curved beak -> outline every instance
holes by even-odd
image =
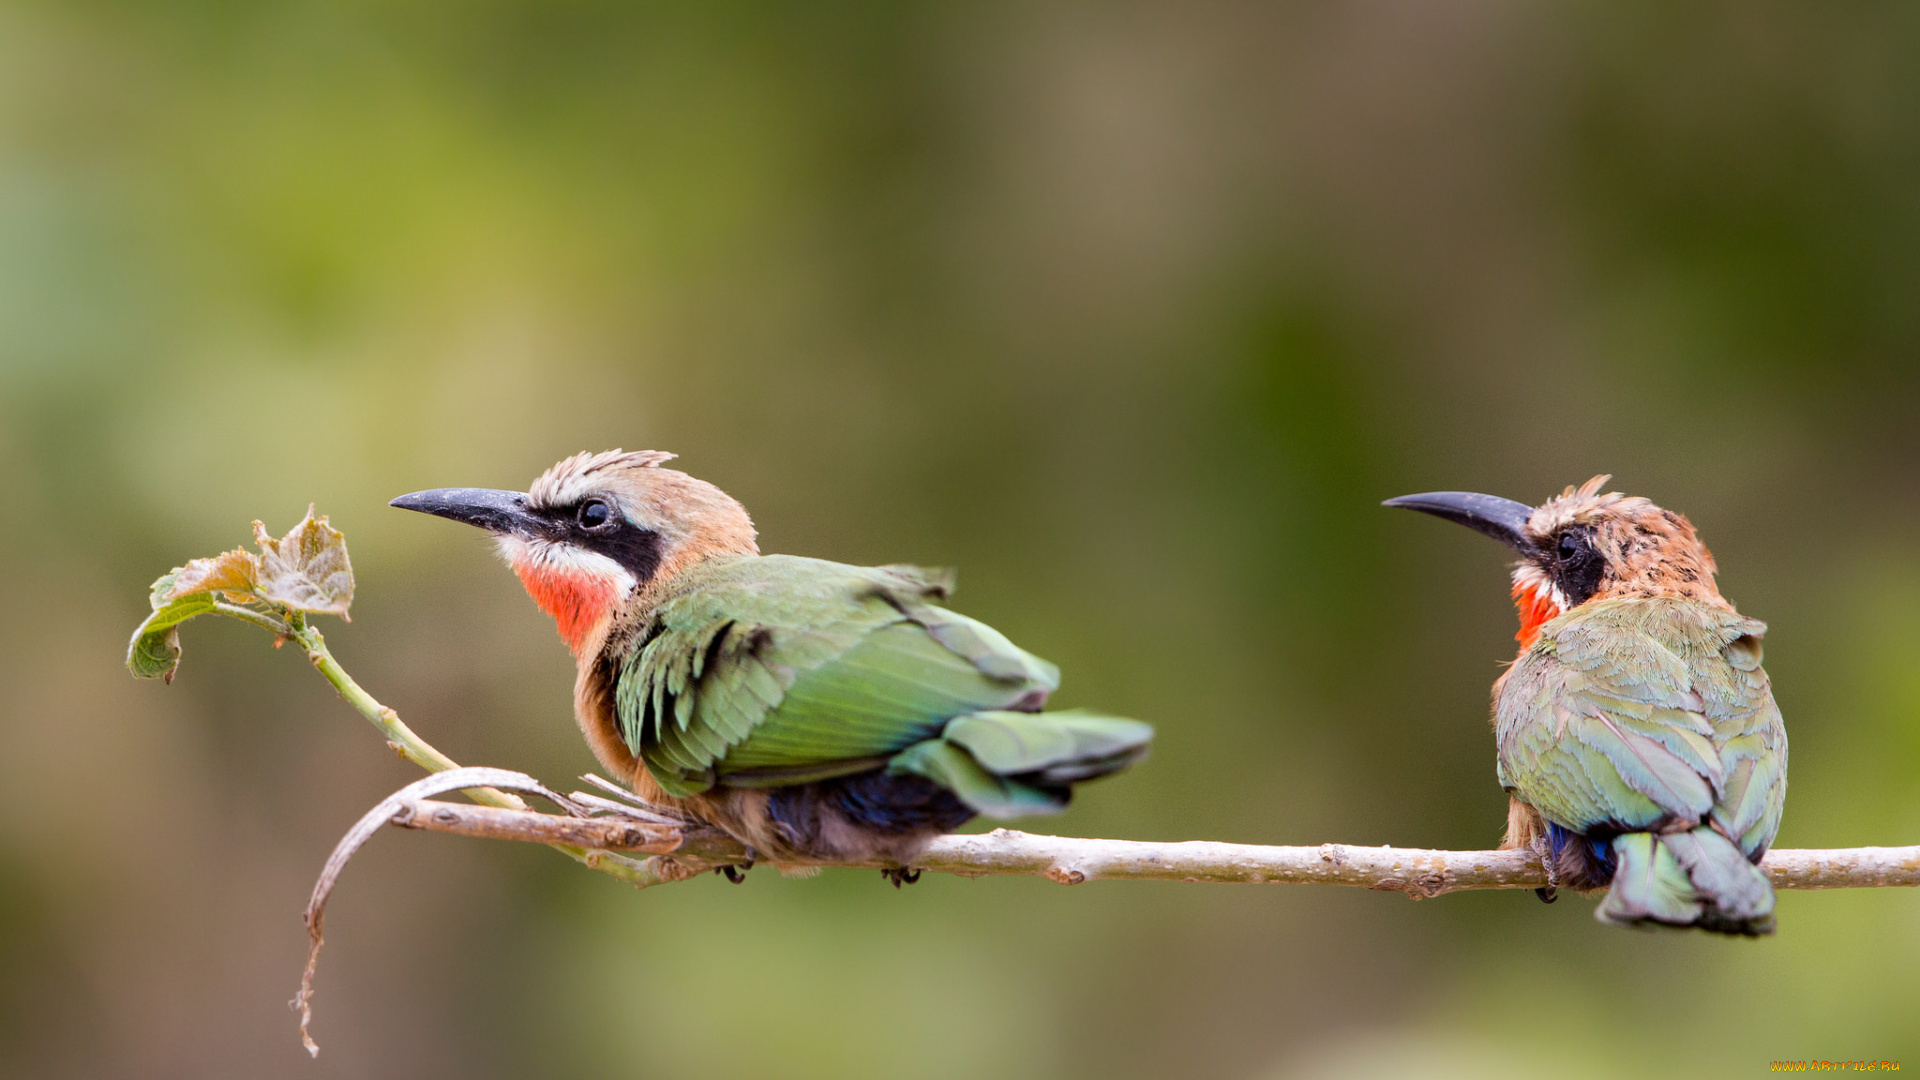
[[[1484,494],[1448,491],[1409,495],[1386,500],[1381,505],[1421,511],[1458,523],[1502,542],[1524,555],[1533,555],[1537,549],[1524,529],[1534,509],[1516,501]]]
[[[524,493],[491,489],[448,488],[427,490],[408,494],[392,500],[389,505],[442,517],[476,526],[495,534],[533,535],[543,530],[543,523],[527,511],[527,497]]]

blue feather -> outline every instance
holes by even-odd
[[[1611,881],[1616,869],[1616,860],[1611,837],[1594,837],[1579,833],[1548,820],[1547,825],[1547,838],[1550,855],[1557,866],[1567,866],[1561,855],[1570,848],[1579,848],[1577,857],[1584,863],[1584,872],[1581,876],[1595,885],[1603,885]]]

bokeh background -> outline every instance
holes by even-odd
[[[897,893],[868,872],[702,881],[637,893],[538,849],[408,833],[381,836],[343,878],[318,989],[320,1060],[306,1061],[287,1008],[305,953],[299,911],[326,851],[357,814],[414,774],[302,662],[247,626],[192,624],[173,686],[134,682],[120,662],[152,577],[243,540],[255,516],[282,531],[314,500],[351,538],[361,598],[329,639],[358,678],[458,761],[523,768],[561,784],[593,765],[569,718],[570,658],[477,534],[385,507],[397,493],[439,485],[519,486],[571,451],[663,447],[755,511],[765,550],[961,567],[959,605],[1066,669],[1062,701],[1157,723],[1156,755],[1040,829],[1144,838],[1487,847],[1500,835],[1486,690],[1513,648],[1501,550],[1468,532],[1375,505],[1406,491],[1467,487],[1534,501],[1598,472],[1693,517],[1720,558],[1726,594],[1771,624],[1769,663],[1794,741],[1783,847],[1916,843],[1920,833],[1920,15],[1911,4],[715,4],[0,1],[0,789],[0,1072],[31,1077],[961,1077],[1756,1074],[1772,1059],[1920,1059],[1920,898],[1902,889],[1783,894],[1778,937],[1754,943],[1604,929],[1585,900],[1475,892],[1429,902],[1341,889],[932,878]]]

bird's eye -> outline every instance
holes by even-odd
[[[604,500],[594,499],[586,502],[580,507],[577,517],[580,524],[589,529],[602,527],[612,519],[612,510]]]
[[[1570,531],[1561,534],[1558,540],[1556,552],[1557,558],[1562,562],[1567,562],[1572,560],[1579,554],[1580,544],[1574,533]]]

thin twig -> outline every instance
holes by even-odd
[[[291,627],[275,615],[238,604],[221,601],[215,601],[213,609],[214,613],[248,622],[261,627],[281,637],[289,636]]]
[[[440,772],[460,767],[453,760],[433,747],[404,724],[395,711],[381,704],[367,692],[342,668],[329,651],[319,630],[297,615],[288,637],[303,648],[310,662],[335,689],[341,697],[381,730],[397,753],[430,772]],[[527,809],[527,804],[518,798],[496,790],[480,789],[471,793],[476,800],[490,805],[519,810]]]
[[[523,774],[492,768],[457,768],[443,771],[407,785],[365,814],[336,846],[322,870],[304,914],[310,937],[310,949],[299,992],[290,1004],[299,1011],[302,1044],[316,1058],[320,1049],[310,1036],[312,985],[323,940],[322,929],[327,901],[334,886],[349,860],[369,838],[415,800],[479,786],[508,787],[545,797],[563,807],[572,808],[566,799]],[[550,816],[530,812],[487,808],[519,817],[544,820]],[[580,820],[573,818],[553,818],[554,821]]]
[[[320,631],[295,612],[291,625],[282,628],[287,637],[301,646],[312,665],[335,689],[339,696],[382,732],[390,746],[403,757],[434,774],[461,767],[411,730],[393,709],[386,707],[361,687],[332,656]],[[552,846],[574,860],[642,889],[672,879],[659,876],[641,862],[576,845],[557,843]],[[479,787],[465,792],[478,803],[510,810],[529,811],[527,803],[513,795],[490,787]]]

